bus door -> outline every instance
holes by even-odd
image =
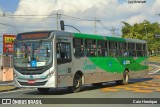
[[[72,71],[71,66],[72,66],[71,59],[72,59],[71,54],[71,42],[57,42],[56,46],[57,60],[57,67],[58,83],[58,87],[69,86],[71,86],[73,82],[73,77],[71,75]]]

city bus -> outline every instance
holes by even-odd
[[[44,93],[48,92],[50,88],[54,88],[67,87],[70,91],[75,92],[79,92],[84,84],[93,84],[94,86],[98,86],[105,82],[114,81],[118,84],[128,84],[129,79],[142,77],[148,74],[148,64],[147,60],[148,56],[147,46],[147,42],[142,40],[126,38],[107,36],[96,35],[90,34],[74,33],[63,31],[59,31],[54,30],[50,31],[43,31],[20,33],[18,34],[14,42],[14,53],[13,57],[14,63],[14,83],[16,87],[37,88],[39,92]]]

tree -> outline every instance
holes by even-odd
[[[160,26],[158,22],[150,23],[149,21],[145,20],[141,23],[136,23],[133,25],[131,25],[126,22],[121,22],[125,25],[122,28],[122,37],[126,38],[130,38],[137,39],[146,40],[148,45],[148,50],[151,52],[149,53],[153,52],[157,53],[157,51],[160,51],[160,37],[158,38],[155,37],[156,34],[160,34]]]

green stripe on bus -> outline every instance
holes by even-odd
[[[112,73],[116,72],[119,73],[123,73],[123,71],[127,68],[131,71],[139,71],[144,70],[149,68],[147,67],[149,66],[145,65],[142,64],[140,63],[144,61],[148,59],[144,58],[140,58],[134,59],[132,57],[120,58],[121,57],[117,58],[107,57],[106,58],[98,57],[92,58],[94,57],[91,57],[89,58],[92,63],[93,63],[98,67],[102,69],[107,72],[112,72]],[[125,61],[129,61],[128,65],[126,62],[125,64]]]
[[[74,37],[81,38],[85,38],[94,39],[98,39],[103,40],[105,38],[103,36],[97,35],[86,34],[74,33]]]
[[[106,38],[109,42],[110,41],[122,42],[126,42],[124,38],[115,37],[111,37],[107,36]]]
[[[105,40],[112,41],[121,42],[125,42],[125,39],[123,38],[116,37],[104,36],[98,35],[86,34],[74,33],[74,37],[81,38],[85,38],[86,40],[86,38],[90,39],[94,39]]]

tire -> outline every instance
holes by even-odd
[[[128,84],[129,80],[129,73],[126,69],[123,75],[122,85],[124,85]]]
[[[47,94],[49,90],[49,88],[37,88],[38,91],[43,94]]]
[[[129,73],[126,69],[123,74],[123,79],[121,80],[116,81],[116,84],[119,85],[124,85],[128,84],[129,80]]]
[[[80,91],[81,90],[82,82],[82,77],[78,74],[76,74],[73,81],[73,86],[69,87],[70,92],[71,92],[75,93]]]

